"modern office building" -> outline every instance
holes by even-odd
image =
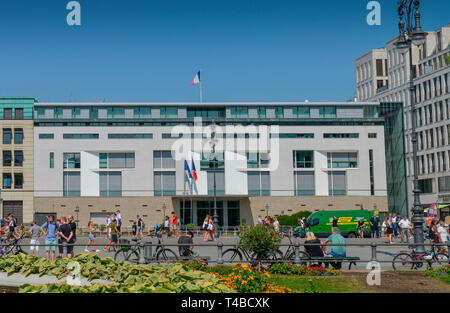
[[[103,225],[107,214],[120,209],[126,226],[140,214],[148,226],[160,223],[164,216],[176,211],[181,217],[183,224],[201,225],[205,216],[212,213],[215,175],[217,202],[220,225],[233,226],[242,223],[253,224],[258,215],[292,214],[304,210],[358,209],[362,207],[387,211],[388,207],[402,201],[394,197],[388,202],[388,193],[399,191],[398,170],[404,168],[402,114],[398,114],[399,104],[382,104],[371,102],[320,103],[36,103],[34,107],[34,142],[35,160],[34,209],[37,217],[50,213],[59,215],[78,215],[81,225],[86,225],[89,219]],[[215,133],[215,150],[219,166],[213,171],[210,165],[211,133]],[[386,148],[393,156],[385,157]]]
[[[30,222],[33,217],[34,175],[34,155],[33,114],[34,98],[0,98],[0,128],[2,132],[2,140],[0,144],[1,154],[1,161],[0,174],[2,178],[1,193],[1,214],[3,218],[12,212],[20,224],[24,221]]]
[[[443,206],[450,204],[450,177],[449,173],[450,157],[450,74],[450,24],[435,31],[428,33],[426,43],[419,47],[413,46],[413,73],[415,89],[416,119],[416,124],[418,136],[418,159],[419,185],[422,192],[421,197],[421,202],[425,208],[434,203]],[[409,86],[410,73],[409,66],[409,58],[399,53],[395,48],[396,37],[387,43],[386,48],[373,50],[356,59],[356,73],[357,101],[394,102],[404,102],[404,121],[407,165],[409,206],[412,205],[413,170],[411,132],[411,114]],[[387,63],[387,69],[382,69],[382,63]],[[375,91],[372,86],[376,86]]]

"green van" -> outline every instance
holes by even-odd
[[[357,226],[360,219],[363,218],[365,223],[364,236],[370,237],[370,220],[374,212],[375,212],[379,218],[379,211],[359,210],[343,210],[341,211],[318,211],[311,214],[308,218],[307,223],[310,227],[310,231],[314,233],[316,237],[328,237],[331,233],[333,217],[336,216],[338,220],[338,224],[337,224],[342,236],[349,238],[357,238]]]

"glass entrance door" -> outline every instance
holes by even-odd
[[[196,202],[197,210],[197,225],[202,227],[204,220],[208,214],[209,215],[213,216],[214,214],[214,202],[212,201],[198,201]],[[224,214],[223,205],[223,201],[217,201],[217,211],[219,219],[219,225],[215,225],[218,226],[223,226],[223,220]]]

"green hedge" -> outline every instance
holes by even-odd
[[[289,216],[287,215],[280,216],[277,218],[281,226],[293,226],[298,225],[297,219],[300,217],[301,218],[305,217],[306,218],[307,218],[313,213],[309,211],[301,211]]]

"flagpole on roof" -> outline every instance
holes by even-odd
[[[201,74],[201,70],[199,70],[199,81],[200,87],[199,85],[200,89],[200,103],[202,103],[202,83]]]

